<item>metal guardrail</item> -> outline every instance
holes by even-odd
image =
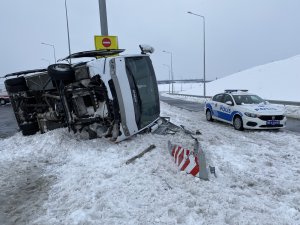
[[[300,106],[300,102],[287,101],[275,100],[265,100],[271,103],[278,104],[287,105]],[[204,98],[204,96],[194,95],[182,94],[172,93],[174,94],[170,93],[169,93],[167,94],[172,95],[185,96],[189,97]],[[210,98],[213,96],[206,96],[206,98]]]
[[[278,104],[287,105],[300,106],[300,102],[287,101],[275,100],[266,100],[269,101],[271,103]]]

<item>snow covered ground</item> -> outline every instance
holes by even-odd
[[[300,55],[286,59],[259,66],[227,76],[217,80],[207,83],[206,88],[206,95],[209,96],[224,92],[225,89],[246,89],[250,92],[258,95],[264,99],[290,101],[300,102],[299,86],[300,84]],[[182,94],[203,96],[203,83],[175,83],[173,86],[174,93]],[[286,110],[289,117],[300,119],[300,107],[287,105]],[[166,92],[172,92],[172,85],[166,84],[161,84],[159,87],[160,92],[165,92],[165,95],[169,97]],[[193,97],[171,96],[172,98],[183,99],[189,101],[200,102],[204,102],[204,99],[197,98]]]
[[[207,83],[207,95],[212,96],[227,89],[248,89],[250,92],[255,93],[265,99],[274,100],[278,100],[293,101],[300,102],[299,88],[300,82],[300,55],[283,60],[274,62],[256,67],[243,71],[227,76],[209,83]],[[203,88],[199,86],[194,88],[183,91],[182,93],[187,94],[192,94]],[[200,92],[200,95],[203,95],[203,92]]]
[[[207,83],[206,88],[206,96],[212,96],[223,91],[226,89],[246,89],[253,93],[255,93],[265,99],[272,100],[279,100],[300,102],[299,88],[300,86],[300,55],[298,55],[284,60],[278,61],[248,69]],[[175,84],[174,91],[177,93],[195,95],[203,95],[203,85],[199,83],[197,84]],[[160,87],[160,91],[168,91],[170,86],[165,85]]]
[[[167,149],[167,140],[191,148],[193,143],[192,139],[182,134],[164,136],[149,134],[136,136],[117,145],[103,139],[83,140],[64,129],[55,130],[48,133],[25,137],[18,133],[10,138],[0,139],[0,225],[20,224],[43,225],[78,224],[192,224],[300,224],[300,138],[298,134],[283,130],[278,132],[270,131],[253,131],[237,132],[230,126],[216,122],[207,122],[203,114],[186,111],[161,103],[162,115],[171,117],[171,121],[177,124],[182,124],[193,130],[199,129],[202,134],[198,136],[208,159],[208,164],[216,167],[217,178],[211,176],[210,181],[203,181],[179,171],[172,160]],[[126,161],[146,148],[151,144],[155,144],[156,148],[131,164],[125,165]]]
[[[137,136],[118,144],[114,144],[104,139],[85,140],[78,135],[71,134],[65,129],[59,129],[43,134],[25,137],[18,133],[11,137],[0,139],[0,225],[27,224],[34,225],[127,224],[217,224],[300,224],[300,135],[286,130],[276,131],[236,131],[229,125],[217,122],[207,122],[203,114],[183,110],[161,103],[162,116],[170,116],[173,123],[185,125],[189,129],[202,131],[198,137],[207,157],[208,164],[216,167],[217,178],[211,176],[209,181],[203,181],[179,171],[167,149],[167,141],[192,148],[194,140],[183,134],[163,136],[151,134]],[[299,70],[300,56],[258,67],[214,81],[207,85],[208,96],[229,88],[246,88],[266,99],[298,101]],[[203,91],[201,84],[174,84],[175,91],[188,94],[202,95]],[[144,150],[151,144],[155,144],[156,148],[131,164],[125,165],[126,161]],[[296,117],[300,115],[299,107],[293,107],[287,110]],[[160,91],[168,91],[169,85],[160,85]],[[184,97],[187,101],[203,101],[203,99]]]
[[[2,83],[2,79],[0,79],[0,95],[7,95],[7,92],[6,92],[4,84]]]

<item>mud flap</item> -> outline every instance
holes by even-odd
[[[204,180],[208,180],[208,173],[206,165],[205,153],[203,151],[197,139],[195,139],[195,143],[194,148],[193,150],[186,149],[178,145],[172,145],[170,141],[168,141],[168,149],[170,153],[174,159],[175,164],[179,167],[181,171],[183,171],[187,172],[187,173]]]

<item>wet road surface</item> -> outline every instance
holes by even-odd
[[[11,136],[17,132],[18,132],[18,127],[14,114],[13,110],[10,104],[7,105],[1,106],[0,107],[0,138],[5,138]],[[191,111],[202,113],[204,108],[204,104],[192,102],[161,96],[160,95],[160,100],[169,104],[173,106]],[[291,131],[300,133],[300,120],[296,119],[288,118],[287,123],[286,129]]]

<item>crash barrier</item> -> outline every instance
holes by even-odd
[[[267,101],[274,104],[290,105],[296,106],[300,106],[300,102],[287,101],[275,100],[265,100]],[[210,98],[213,96],[205,96],[207,97],[196,95],[180,94],[175,93],[171,94],[173,93],[168,93],[169,95],[173,95],[184,96],[189,97],[204,98]]]
[[[181,171],[185,171],[187,173],[204,180],[208,180],[208,171],[207,171],[205,155],[203,151],[200,147],[198,140],[195,140],[194,150],[189,150],[182,147],[178,145],[172,145],[170,141],[168,143],[168,149],[171,155],[173,156],[175,164],[178,166]]]

